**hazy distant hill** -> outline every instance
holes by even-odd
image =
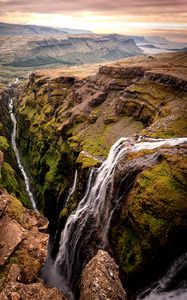
[[[129,38],[132,38],[135,42],[135,43],[139,44],[137,43],[147,43],[148,42],[146,38],[142,36],[129,36]]]
[[[151,43],[166,44],[170,42],[164,37],[156,36],[146,36],[146,40]]]
[[[44,26],[32,25],[13,24],[3,23],[0,22],[0,35],[49,35],[76,34],[87,34],[92,32],[88,30],[77,29],[63,28],[56,28]]]
[[[66,28],[63,28],[59,29],[59,30],[64,32],[68,34],[93,34],[93,32],[89,30],[78,29]]]
[[[67,36],[69,35],[61,36],[57,35],[49,36],[39,36],[37,35],[33,36],[29,35],[15,36],[11,36],[8,38],[5,36],[0,36],[0,62],[3,66],[26,67],[33,67],[51,64],[79,65],[85,63],[94,63],[125,58],[129,56],[137,55],[142,53],[142,51],[133,40],[126,36],[117,35],[113,34],[109,35],[97,35],[93,34],[91,35],[75,35]]]

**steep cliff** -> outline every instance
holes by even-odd
[[[18,98],[14,100],[18,123],[18,142],[23,161],[29,172],[33,188],[40,208],[49,219],[51,232],[57,231],[56,235],[52,234],[51,239],[53,243],[52,256],[55,257],[58,249],[61,230],[65,225],[68,215],[76,208],[84,193],[90,169],[99,166],[106,157],[111,146],[119,138],[133,136],[128,143],[133,143],[140,136],[151,138],[158,138],[181,137],[186,136],[186,55],[182,53],[147,57],[133,58],[129,60],[125,60],[109,66],[102,66],[96,75],[82,79],[71,76],[63,76],[52,78],[39,74],[31,74],[26,83],[21,84],[17,90]],[[128,153],[122,160],[115,174],[116,194],[120,194],[120,201],[111,220],[107,249],[115,258],[119,264],[121,278],[132,292],[132,285],[135,290],[147,280],[150,268],[154,266],[155,273],[160,272],[169,261],[176,255],[181,253],[186,247],[183,242],[186,228],[186,196],[185,192],[186,154],[185,144],[177,147],[166,147],[160,150],[143,151],[136,153]],[[153,165],[142,164],[143,160],[156,152],[159,158]],[[65,208],[66,201],[74,180],[74,175],[77,168],[78,174],[75,192],[69,199]],[[128,163],[132,168],[125,179],[121,177],[125,172]],[[160,261],[160,267],[156,271],[157,261]],[[137,284],[137,276],[142,279]],[[178,242],[178,250],[174,249]],[[131,186],[127,187],[130,180]]]
[[[137,169],[137,163],[142,157],[146,157],[147,151],[143,151],[133,156],[130,154],[121,162],[122,168],[128,168],[132,163],[132,168],[129,169],[129,175],[121,181],[121,190],[123,191],[128,188],[130,177],[132,186],[128,195],[125,194],[120,201],[120,207],[116,210],[112,221],[110,235],[110,240],[115,257],[120,267],[122,277],[125,282],[129,293],[134,293],[135,289],[140,288],[151,279],[155,279],[159,273],[163,271],[169,263],[186,250],[187,245],[185,241],[185,237],[187,225],[186,184],[186,174],[187,170],[186,165],[186,145],[182,145],[176,148],[161,148],[158,152],[154,149],[153,153],[158,153],[159,159],[156,164],[147,168],[141,168]],[[116,176],[121,178],[120,173]],[[133,285],[136,281],[136,287]]]
[[[29,206],[29,201],[27,195],[25,191],[25,186],[23,178],[17,164],[11,144],[11,137],[10,133],[12,128],[12,125],[9,117],[8,108],[8,102],[11,96],[13,97],[11,90],[4,86],[0,90],[0,151],[1,155],[0,168],[0,186],[7,189],[8,192],[12,193],[18,197],[26,206]]]

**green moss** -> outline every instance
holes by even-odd
[[[12,196],[10,196],[10,202],[8,204],[6,211],[9,215],[15,219],[18,223],[23,224],[24,218],[24,208],[20,201],[16,198]]]
[[[10,146],[7,140],[4,136],[0,136],[0,151],[4,151],[3,152],[7,150]]]
[[[88,156],[83,153],[80,153],[77,159],[76,163],[81,165],[81,168],[91,168],[99,166],[101,164],[100,161],[99,162],[96,158]]]
[[[2,186],[4,186],[10,193],[11,191],[14,192],[18,187],[18,183],[16,179],[15,172],[11,166],[11,165],[4,161],[1,168],[1,182]]]
[[[3,267],[5,266],[2,267],[1,265],[0,270],[0,291],[1,291],[6,281],[6,280],[8,273],[8,268]]]
[[[170,167],[167,161],[163,161],[163,162],[151,168],[151,170],[147,170],[142,173],[137,183],[139,187],[138,186],[139,193],[136,192],[134,199],[134,206],[136,202],[143,203],[144,207],[147,206],[152,212],[157,211],[157,215],[164,218],[164,217],[168,218],[168,214],[171,217],[174,211],[176,215],[177,210],[180,210],[180,206],[185,204],[185,197],[183,188],[180,185],[172,176]],[[167,215],[163,216],[166,212],[167,210]],[[166,210],[167,204],[168,206]]]
[[[109,145],[105,145],[107,144],[103,142],[104,138],[103,136],[97,136],[97,138],[87,137],[83,140],[82,145],[83,149],[92,155],[98,156],[107,157],[109,149]]]
[[[29,254],[30,253],[25,250],[23,249],[24,250],[19,250],[16,252],[17,260],[19,264],[20,269],[21,281],[21,282],[26,283],[28,283],[35,282],[38,277],[41,266],[40,262],[39,262],[38,258],[35,258]]]
[[[47,103],[49,104],[47,104],[44,106],[44,110],[43,111],[45,115],[47,115],[53,112],[53,108],[52,108],[51,104]]]
[[[28,119],[33,119],[36,115],[37,114],[37,110],[34,108],[30,106],[25,106],[22,112],[23,112],[24,115],[27,116]]]
[[[20,187],[20,185],[21,183],[17,181],[16,177],[17,177],[15,172],[11,165],[4,161],[2,164],[1,168],[1,172],[0,185],[4,188],[6,188],[9,193],[12,193],[16,195],[26,206],[30,206],[30,203],[26,194]]]
[[[117,244],[117,248],[119,252],[120,250],[121,255],[120,256],[120,264],[125,272],[130,273],[136,270],[137,266],[140,262],[141,264],[141,248],[140,248],[137,236],[129,229],[125,230],[127,231],[124,231]]]
[[[67,217],[68,215],[68,211],[66,207],[63,209],[62,210],[60,213],[60,218]]]
[[[72,137],[68,138],[68,143],[72,151],[78,152],[81,151],[81,144],[80,146],[81,141],[79,135],[75,135]]]
[[[128,91],[132,93],[136,93],[138,98],[140,98],[144,99],[150,103],[151,103],[155,105],[160,105],[160,101],[167,101],[173,94],[173,98],[179,98],[180,100],[180,92],[178,91],[176,91],[170,86],[163,85],[155,82],[145,81],[142,83],[143,82],[138,82],[135,84],[128,87],[127,90]]]
[[[137,179],[134,187],[129,194],[128,199],[124,199],[124,204],[122,204],[122,209],[115,224],[111,232],[111,242],[120,267],[123,271],[127,278],[134,276],[145,268],[157,255],[161,251],[176,241],[178,235],[187,225],[185,216],[187,209],[185,186],[185,156],[166,155],[161,162],[141,172]]]
[[[158,119],[151,127],[146,129],[141,132],[142,135],[149,135],[150,137],[157,138],[164,138],[181,137],[185,137],[187,134],[187,122],[186,115],[183,115],[181,112],[180,118],[173,116],[173,118],[168,121],[166,127],[164,117],[163,120]]]

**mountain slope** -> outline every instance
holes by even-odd
[[[143,52],[137,46],[133,40],[125,36],[115,35],[89,35],[85,36],[82,35],[78,36],[68,36],[63,38],[58,36],[50,37],[44,37],[34,36],[36,37],[13,36],[8,38],[0,36],[1,45],[0,48],[0,61],[3,66],[26,67],[42,66],[48,64],[61,64],[70,65],[86,63],[94,63],[103,61],[114,60],[134,55],[140,54]]]
[[[64,28],[57,28],[46,26],[32,25],[18,24],[14,24],[4,23],[0,22],[0,35],[62,35],[67,33],[68,34],[85,34],[92,33],[91,31],[87,30],[78,29]]]
[[[0,35],[8,35],[12,36],[17,35],[49,35],[62,34],[66,34],[66,32],[61,30],[56,29],[51,27],[35,25],[28,25],[16,24],[0,23]]]

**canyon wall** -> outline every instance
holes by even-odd
[[[85,191],[90,169],[98,167],[106,157],[110,148],[117,139],[123,136],[132,138],[129,143],[142,138],[173,138],[186,136],[186,77],[184,67],[186,56],[181,53],[162,56],[132,59],[109,66],[102,66],[96,75],[82,79],[71,76],[52,78],[36,73],[32,73],[27,81],[17,86],[17,98],[15,98],[16,115],[18,123],[17,139],[23,162],[29,173],[32,187],[41,211],[50,220],[49,228],[53,244],[52,257],[56,256],[61,231],[70,213],[75,210]],[[184,241],[184,236],[186,229],[186,164],[186,144],[175,147],[168,146],[157,150],[146,150],[135,153],[128,153],[121,162],[116,172],[116,189],[121,195],[119,204],[113,215],[109,232],[109,242],[107,249],[116,260],[119,266],[122,280],[130,294],[150,280],[150,271],[153,267],[155,276],[176,256],[186,249]],[[133,164],[149,155],[155,153],[160,157],[156,164],[145,168],[141,167],[134,171],[129,169],[129,176],[123,181],[121,175],[129,163]],[[72,186],[76,169],[78,173],[76,188],[65,207],[67,197]],[[127,183],[130,179],[132,183],[126,194]]]

